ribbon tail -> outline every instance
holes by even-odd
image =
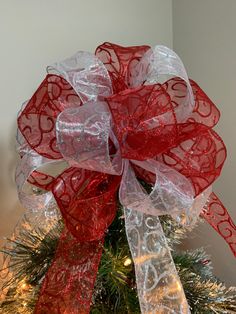
[[[208,204],[204,209],[201,214],[201,215],[219,234],[226,242],[229,246],[235,257],[236,257],[236,227],[234,223],[227,210],[222,203],[215,193],[211,193],[208,203]]]
[[[119,192],[121,202],[124,207],[125,222],[127,237],[131,253],[134,261],[138,294],[142,314],[158,313],[159,314],[186,314],[190,313],[186,297],[172,257],[171,252],[161,225],[158,215],[169,214],[177,214],[188,213],[191,202],[191,187],[187,181],[181,175],[164,165],[152,161],[139,163],[138,165],[146,168],[156,174],[156,182],[151,193],[147,195],[140,185],[130,164],[126,161],[124,165],[124,171]]]
[[[103,244],[106,230],[112,222],[115,216],[117,207],[116,198],[116,192],[121,179],[117,176],[111,176],[96,172],[75,168],[68,168],[54,181],[53,194],[60,209],[65,222],[65,227],[60,238],[54,259],[47,272],[42,284],[38,301],[36,307],[35,314],[89,314],[93,291],[94,286],[101,257]]]
[[[44,314],[48,313],[53,314],[89,314],[93,291],[99,265],[102,253],[102,249],[103,239],[89,242],[80,242],[65,228],[61,235],[55,257],[45,277],[41,288],[39,297],[35,309],[34,314]]]
[[[179,313],[184,314],[189,314],[190,312],[183,288],[174,263],[160,222],[158,217],[150,215],[131,209],[124,208],[125,222],[127,237],[135,267],[137,288],[138,292],[141,311],[144,314],[154,313],[165,314]]]

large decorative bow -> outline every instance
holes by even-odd
[[[116,193],[119,188],[119,199],[124,208],[127,236],[134,261],[141,313],[189,313],[189,308],[158,217],[164,214],[170,214],[181,223],[193,223],[204,207],[202,214],[224,237],[235,254],[235,228],[225,208],[211,191],[211,185],[220,174],[226,155],[224,143],[212,129],[219,119],[219,111],[212,102],[194,81],[189,81],[182,62],[173,51],[163,46],[157,46],[152,49],[147,46],[141,46],[125,48],[114,44],[105,43],[97,48],[95,55],[85,52],[79,52],[72,57],[48,68],[49,73],[33,96],[21,110],[18,120],[18,137],[21,160],[17,169],[16,179],[20,198],[26,208],[37,210],[52,207],[56,199],[66,225],[60,239],[55,258],[43,282],[35,313],[89,313],[91,298],[97,270],[102,252],[102,245],[106,230],[116,215]],[[66,161],[69,167],[55,177],[44,172],[41,168],[56,161]],[[40,195],[31,195],[22,188],[28,182],[47,191]],[[148,195],[139,183],[137,177],[153,184],[153,191]]]

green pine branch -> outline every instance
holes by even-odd
[[[33,231],[23,230],[17,238],[13,240],[9,239],[7,245],[1,252],[10,257],[10,262],[9,267],[11,272],[15,274],[13,278],[5,284],[9,289],[4,301],[0,306],[0,313],[6,314],[13,313],[17,313],[28,314],[32,313],[38,297],[40,286],[54,256],[60,234],[63,227],[63,223],[58,221],[58,225],[47,232],[39,228]],[[112,313],[123,314],[139,314],[140,311],[136,288],[134,268],[131,257],[126,237],[124,219],[122,209],[119,208],[117,216],[107,232],[101,261],[94,290],[91,310],[91,314],[108,314]],[[170,216],[162,216],[160,219],[169,244],[171,242],[173,258],[180,276],[192,313],[196,314],[225,313],[236,313],[236,294],[234,288],[228,289],[220,282],[216,279],[212,273],[212,267],[208,257],[202,249],[191,252],[178,252],[172,243],[178,243],[184,237],[188,231],[185,227],[180,227]],[[20,289],[22,282],[29,287],[26,291]]]

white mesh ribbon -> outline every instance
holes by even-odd
[[[135,266],[136,280],[142,313],[189,313],[188,306],[183,289],[164,234],[158,216],[164,214],[170,214],[174,216],[184,213],[188,215],[193,202],[193,190],[187,179],[174,170],[153,160],[141,162],[134,162],[139,166],[156,174],[157,179],[152,191],[149,196],[145,193],[137,180],[134,172],[128,161],[125,161],[125,166],[120,189],[120,200],[124,206],[126,232]]]
[[[31,149],[28,143],[26,142],[19,129],[18,128],[16,137],[17,143],[17,149],[21,158],[17,165],[15,174],[15,178],[18,194],[19,199],[22,204],[27,210],[24,217],[31,221],[36,226],[38,221],[42,218],[48,221],[58,217],[57,205],[52,193],[48,191],[44,193],[35,193],[32,189],[32,187],[27,181],[35,170],[39,169],[44,166],[50,165],[56,161],[46,158],[38,154],[35,150]],[[24,103],[21,110],[18,115],[20,115],[21,112],[26,103]]]
[[[188,218],[198,215],[207,198],[206,193],[195,201],[193,187],[186,177],[169,167],[155,160],[149,160],[141,161],[122,159],[118,142],[112,130],[113,122],[109,107],[103,98],[112,94],[112,85],[107,71],[103,63],[90,53],[79,52],[71,58],[56,64],[48,68],[50,73],[55,73],[63,77],[70,83],[81,99],[84,104],[80,107],[66,109],[58,116],[56,125],[57,145],[63,157],[70,165],[91,170],[103,172],[115,175],[122,175],[119,196],[124,209],[127,236],[135,267],[138,293],[142,313],[149,314],[190,313],[186,298],[159,220],[158,215],[169,214],[178,220],[183,215]],[[161,81],[167,76],[177,76],[186,82],[186,94],[181,106],[176,109],[176,117],[179,122],[186,119],[193,109],[193,93],[184,67],[178,56],[171,50],[162,46],[158,46],[148,51],[137,65],[132,69],[131,78],[131,86],[135,87],[144,81],[148,84]],[[17,182],[21,200],[28,206],[33,199],[22,192],[22,188],[32,171],[38,168],[43,164],[49,162],[46,158],[41,157],[29,150],[23,157],[17,171]],[[140,167],[156,175],[156,181],[152,191],[149,195],[143,189],[137,179],[132,165]],[[53,199],[51,193],[47,193],[41,196],[40,205],[44,206]],[[114,153],[110,156],[110,143],[112,143]],[[150,124],[150,128],[154,128],[156,123],[154,119]],[[168,121],[168,113],[161,119]]]

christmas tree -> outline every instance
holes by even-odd
[[[19,234],[13,239],[9,239],[2,253],[9,257],[8,268],[12,276],[4,285],[7,290],[4,300],[1,304],[0,313],[7,314],[17,313],[28,314],[33,313],[38,297],[42,281],[54,257],[59,238],[63,227],[63,222],[59,214],[52,219],[49,231],[42,228],[37,228],[33,230],[26,216],[22,222]],[[191,251],[182,251],[177,247],[181,242],[192,230],[181,226],[169,216],[161,216],[161,223],[169,244],[172,250],[172,255],[182,283],[192,313],[196,314],[225,313],[236,313],[236,287],[228,288],[213,275],[210,258],[202,248]],[[103,247],[103,253],[93,293],[91,314],[108,314],[112,313],[123,314],[141,314],[137,293],[134,271],[134,267],[126,236],[123,213],[120,204],[116,218],[108,230]],[[151,189],[146,184],[146,188]]]

